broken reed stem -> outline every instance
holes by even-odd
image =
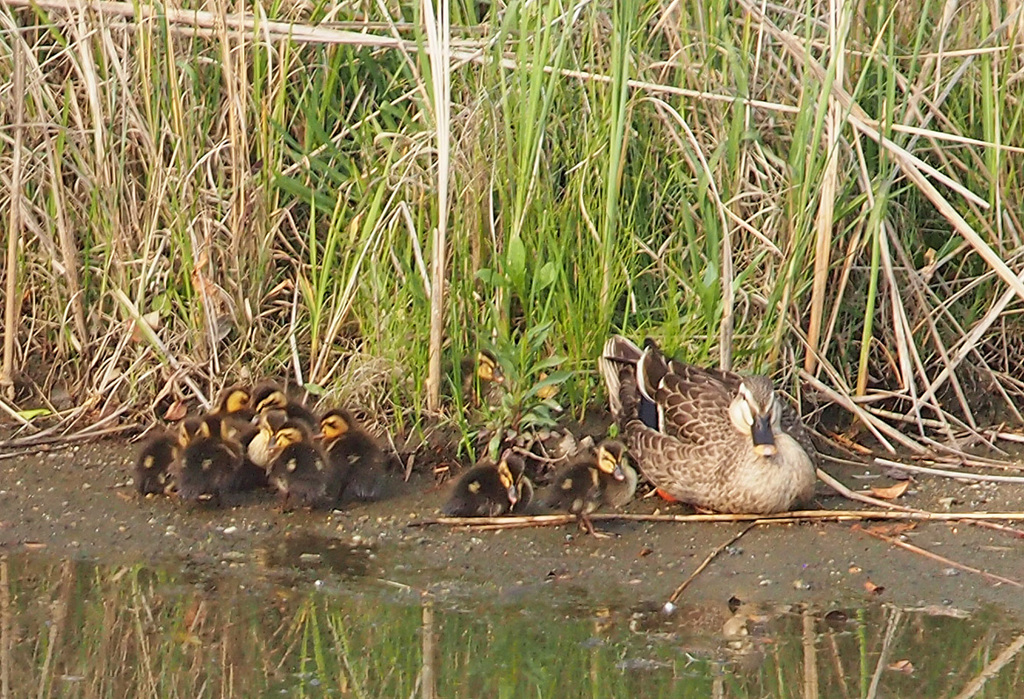
[[[433,97],[438,197],[437,224],[433,232],[433,244],[431,252],[431,279],[428,377],[426,383],[428,411],[435,412],[440,408],[440,400],[442,345],[444,337],[446,289],[447,234],[451,128],[450,123],[451,83],[450,21],[448,3],[439,1],[435,16],[433,0],[424,0],[423,4],[426,35],[433,88]]]
[[[591,513],[590,518],[596,521],[656,522],[687,523],[753,522],[757,524],[777,524],[818,521],[868,521],[872,520],[953,522],[1024,521],[1024,512],[960,512],[940,513],[921,510],[806,510],[772,514],[694,514],[690,515],[623,513]],[[464,526],[479,528],[521,528],[560,525],[576,522],[574,516],[566,514],[548,515],[488,517],[441,517],[417,520],[408,523],[407,527],[421,527],[435,525]]]
[[[921,513],[926,511],[895,504],[850,490],[844,485],[819,468],[817,474],[819,478],[846,498],[874,506],[904,512],[916,512]],[[961,517],[956,521],[963,521],[969,524],[1002,532],[1018,537],[1024,537],[1024,532],[1008,526],[989,521],[973,520],[967,521]],[[896,465],[896,461],[891,463]]]
[[[10,399],[14,399],[14,343],[16,335],[17,289],[17,251],[21,233],[21,205],[22,201],[21,182],[22,168],[21,161],[24,133],[24,58],[21,36],[13,32],[11,45],[14,63],[13,92],[14,112],[13,116],[14,138],[11,171],[11,187],[9,195],[10,204],[6,262],[6,294],[2,372],[0,372],[0,387]]]
[[[974,474],[914,465],[894,461],[880,457],[875,457],[874,462],[881,466],[892,467],[916,473],[920,473],[959,480],[985,482],[995,482],[1019,484],[1024,484],[1024,477],[981,474]]]
[[[894,608],[887,613],[888,619],[881,651],[877,659],[875,669],[865,699],[876,699],[878,687],[884,669],[887,665],[892,651],[895,635],[903,616],[903,610],[899,608]]]
[[[759,526],[760,522],[752,522],[733,536],[719,545],[708,554],[702,562],[673,592],[668,599],[668,603],[674,603],[699,574],[724,550],[742,537],[753,528]]]
[[[967,572],[971,572],[982,576],[994,583],[1008,584],[1020,588],[1024,588],[1024,584],[1012,579],[1007,578],[972,567],[934,553],[910,543],[876,532],[855,525],[853,528],[892,545],[897,546],[944,564]]]
[[[988,680],[997,675],[1024,647],[1024,635],[1020,635],[992,661],[988,663],[970,683],[952,699],[970,699],[977,695],[984,687]]]
[[[832,488],[838,493],[848,499],[860,502],[877,507],[894,510],[905,511],[910,511],[913,509],[853,491],[818,467],[816,474],[820,480]]]
[[[12,629],[12,618],[9,567],[8,556],[5,554],[0,557],[0,696],[7,697],[11,696],[10,689],[11,653],[12,643],[11,635]]]

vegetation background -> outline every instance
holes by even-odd
[[[751,0],[638,0],[618,2],[188,2],[177,4],[8,0],[0,9],[0,152],[5,320],[3,412],[51,401],[68,425],[140,415],[168,397],[204,401],[224,382],[276,374],[408,426],[439,409],[461,420],[460,359],[482,346],[494,349],[513,377],[515,409],[544,404],[542,387],[560,383],[559,401],[577,415],[601,398],[594,361],[608,333],[651,334],[686,360],[773,373],[787,392],[853,414],[885,444],[918,450],[989,423],[1021,420],[1022,197],[1024,62],[1022,5],[1017,1],[756,3]]]

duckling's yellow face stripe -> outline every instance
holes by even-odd
[[[279,390],[273,392],[261,401],[257,407],[257,412],[263,413],[264,412],[271,409],[285,409],[287,405],[287,398],[283,392]]]
[[[339,415],[332,415],[321,421],[321,431],[324,437],[328,439],[337,439],[346,433],[349,429],[349,425],[347,421]]]
[[[239,389],[231,392],[227,397],[225,404],[225,408],[226,412],[231,413],[239,412],[248,408],[250,397],[247,391]]]
[[[278,449],[282,449],[287,446],[298,443],[303,441],[303,435],[299,429],[290,427],[279,430],[274,436],[274,444]]]
[[[515,483],[514,478],[506,460],[503,459],[498,466],[499,479],[502,486],[506,490],[510,504],[515,505],[519,497],[519,491]]]
[[[612,474],[618,465],[618,460],[613,454],[604,447],[599,447],[598,452],[597,463],[600,470],[605,473]]]
[[[499,479],[503,488],[507,489],[512,487],[514,483],[514,480],[506,461],[502,460],[499,465],[498,468]]]
[[[190,428],[189,423],[186,421],[179,426],[178,435],[178,442],[184,447],[188,445],[194,435]]]
[[[483,352],[478,352],[476,359],[477,364],[476,373],[479,380],[489,382],[502,383],[504,380],[503,372],[493,357]]]
[[[222,439],[229,440],[233,440],[237,439],[238,431],[237,429],[226,421],[222,421],[220,427],[220,435]]]

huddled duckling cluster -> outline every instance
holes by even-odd
[[[638,483],[638,474],[629,463],[624,444],[614,440],[604,440],[595,449],[587,451],[556,472],[550,484],[541,494],[537,504],[533,502],[534,487],[525,473],[524,459],[508,450],[497,464],[484,462],[467,471],[456,483],[449,499],[442,509],[444,515],[470,517],[524,514],[548,510],[563,510],[576,516],[581,526],[590,534],[597,534],[589,518],[590,514],[605,506],[620,508],[632,500]]]
[[[797,414],[777,396],[770,379],[692,366],[665,356],[653,341],[647,340],[642,349],[624,337],[610,337],[598,362],[608,389],[611,410],[623,441],[607,440],[569,460],[537,498],[520,450],[508,448],[496,463],[485,461],[467,471],[455,484],[442,511],[447,516],[480,517],[559,510],[573,514],[588,533],[596,534],[589,516],[602,507],[621,508],[635,496],[639,470],[662,496],[713,511],[760,514],[784,511],[813,497],[816,452]],[[293,504],[324,509],[354,500],[372,500],[381,497],[387,479],[383,452],[344,410],[332,409],[319,417],[274,384],[261,384],[252,390],[236,385],[222,391],[212,412],[183,420],[176,433],[162,431],[143,443],[136,466],[136,485],[142,495],[176,492],[182,500],[218,503],[229,493],[271,487],[280,494],[283,508]],[[503,373],[493,353],[480,352],[466,364],[464,392],[486,400],[489,389],[501,384]]]
[[[226,495],[271,487],[279,493],[283,509],[295,505],[316,508],[332,508],[353,500],[373,500],[382,496],[388,479],[385,455],[375,442],[344,409],[331,409],[318,418],[310,409],[270,382],[251,388],[236,385],[222,390],[211,413],[184,419],[176,431],[161,430],[142,444],[136,464],[135,481],[140,495],[176,493],[182,501],[221,504]]]

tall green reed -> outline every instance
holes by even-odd
[[[444,345],[447,390],[456,408],[459,360],[481,346],[528,347],[531,329],[548,327],[541,347],[522,352],[523,362],[567,370],[562,399],[579,412],[600,396],[592,361],[608,332],[651,333],[690,360],[781,373],[791,387],[801,364],[841,392],[908,389],[888,407],[908,413],[971,412],[966,388],[989,375],[1012,406],[1020,390],[1005,372],[1017,356],[999,338],[1019,331],[1007,296],[1020,241],[1020,104],[1017,60],[1005,49],[1015,20],[1007,14],[948,15],[934,2],[911,10],[885,1],[864,6],[862,23],[846,9],[830,23],[826,6],[763,10],[751,3],[637,3],[608,7],[564,3],[452,4],[451,173]],[[439,220],[433,86],[421,3],[354,9],[321,3],[310,17],[282,4],[244,28],[216,2],[197,15],[98,16],[75,8],[17,1],[4,8],[0,84],[11,85],[15,42],[30,58],[21,201],[27,204],[18,257],[18,357],[59,356],[78,369],[72,388],[82,410],[101,404],[144,406],[167,384],[177,393],[184,374],[206,393],[227,380],[286,373],[319,393],[360,395],[360,382],[376,381],[392,415],[418,420],[426,405],[433,230]],[[366,378],[357,371],[368,357],[389,367]],[[130,330],[144,317],[159,345]],[[38,376],[44,393],[66,379]],[[317,27],[320,15],[348,24]],[[367,25],[361,37],[341,32]],[[524,382],[540,375],[526,366]]]

